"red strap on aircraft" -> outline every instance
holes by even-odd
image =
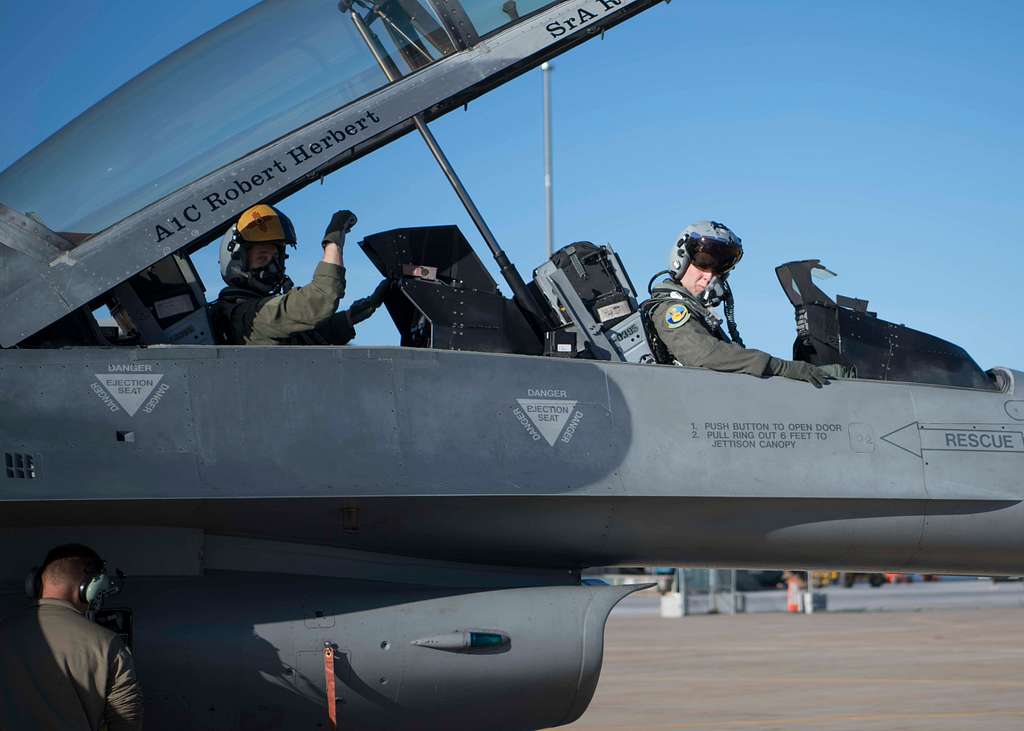
[[[335,651],[333,646],[329,643],[325,643],[324,648],[324,666],[326,695],[328,716],[330,723],[330,728],[336,731],[338,729],[337,718],[337,713],[336,690],[335,684],[336,680],[334,665]]]

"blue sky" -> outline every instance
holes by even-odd
[[[740,328],[748,344],[786,357],[794,338],[792,311],[772,270],[788,259],[818,258],[842,276],[827,291],[866,298],[882,317],[942,336],[964,346],[984,368],[1002,364],[1024,369],[1021,317],[1024,138],[1021,134],[1024,4],[1007,2],[677,2],[656,7],[555,60],[554,90],[556,246],[584,239],[615,246],[638,286],[663,266],[674,235],[693,219],[712,218],[725,222],[743,238],[746,254],[733,279]],[[95,101],[182,44],[248,6],[249,2],[183,3],[78,2],[74,5],[40,0],[33,4],[3,1],[0,68],[10,100],[0,121],[0,168],[4,168]],[[504,247],[526,276],[543,260],[545,243],[540,71],[534,71],[434,123],[433,129]],[[306,244],[289,261],[294,280],[307,281],[320,251],[316,242],[335,208],[352,208],[360,217],[354,237],[394,227],[457,223],[490,266],[485,247],[419,139],[408,136],[282,202]],[[350,299],[370,292],[377,274],[353,242],[346,250]],[[383,311],[359,328],[359,344],[394,343],[397,336]],[[212,246],[196,257],[211,298],[221,286]]]

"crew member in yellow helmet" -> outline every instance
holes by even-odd
[[[322,239],[323,255],[308,286],[295,288],[285,273],[286,247],[296,247],[295,229],[288,217],[272,206],[259,204],[244,211],[222,240],[220,252],[221,275],[228,287],[221,291],[213,309],[215,324],[224,343],[262,345],[289,344],[342,345],[355,336],[354,326],[369,317],[380,305],[391,282],[384,280],[369,297],[357,301],[347,310],[338,312],[337,308],[346,288],[343,249],[346,235],[357,222],[356,215],[346,210],[335,212]]]

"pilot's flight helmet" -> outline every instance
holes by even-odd
[[[703,269],[711,270],[719,277],[725,277],[742,258],[743,252],[741,241],[727,226],[715,221],[702,220],[688,226],[681,232],[671,250],[669,258],[669,269],[673,277],[677,280],[681,278],[691,263]]]
[[[286,246],[296,246],[296,236],[294,226],[287,216],[272,206],[261,204],[249,208],[241,214],[237,222],[226,233],[221,242],[220,253],[220,266],[222,278],[230,286],[241,287],[269,295],[290,289],[290,281],[285,275]],[[277,255],[265,266],[252,271],[248,264],[248,249],[251,244],[268,243],[277,245]]]

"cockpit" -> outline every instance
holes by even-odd
[[[126,84],[0,174],[0,301],[9,315],[0,325],[0,346],[9,347],[216,345],[201,281],[190,255],[219,238],[243,210],[258,202],[274,203],[408,132],[420,132],[479,230],[513,295],[506,298],[460,229],[449,225],[394,229],[365,236],[358,244],[379,272],[396,284],[384,303],[406,347],[512,353],[542,357],[583,358],[645,365],[654,363],[639,304],[642,298],[613,248],[580,241],[558,250],[525,280],[503,252],[426,126],[428,122],[656,3],[652,0],[597,0],[589,3],[530,0],[322,0],[298,4],[269,0],[205,34]],[[787,263],[776,270],[798,320],[794,357],[816,364],[841,363],[863,379],[905,381],[992,390],[998,386],[960,347],[877,317],[862,299],[826,296],[812,281],[824,269],[816,260]],[[118,326],[101,328],[92,313],[106,306]],[[268,55],[263,48],[270,38],[282,52]]]

